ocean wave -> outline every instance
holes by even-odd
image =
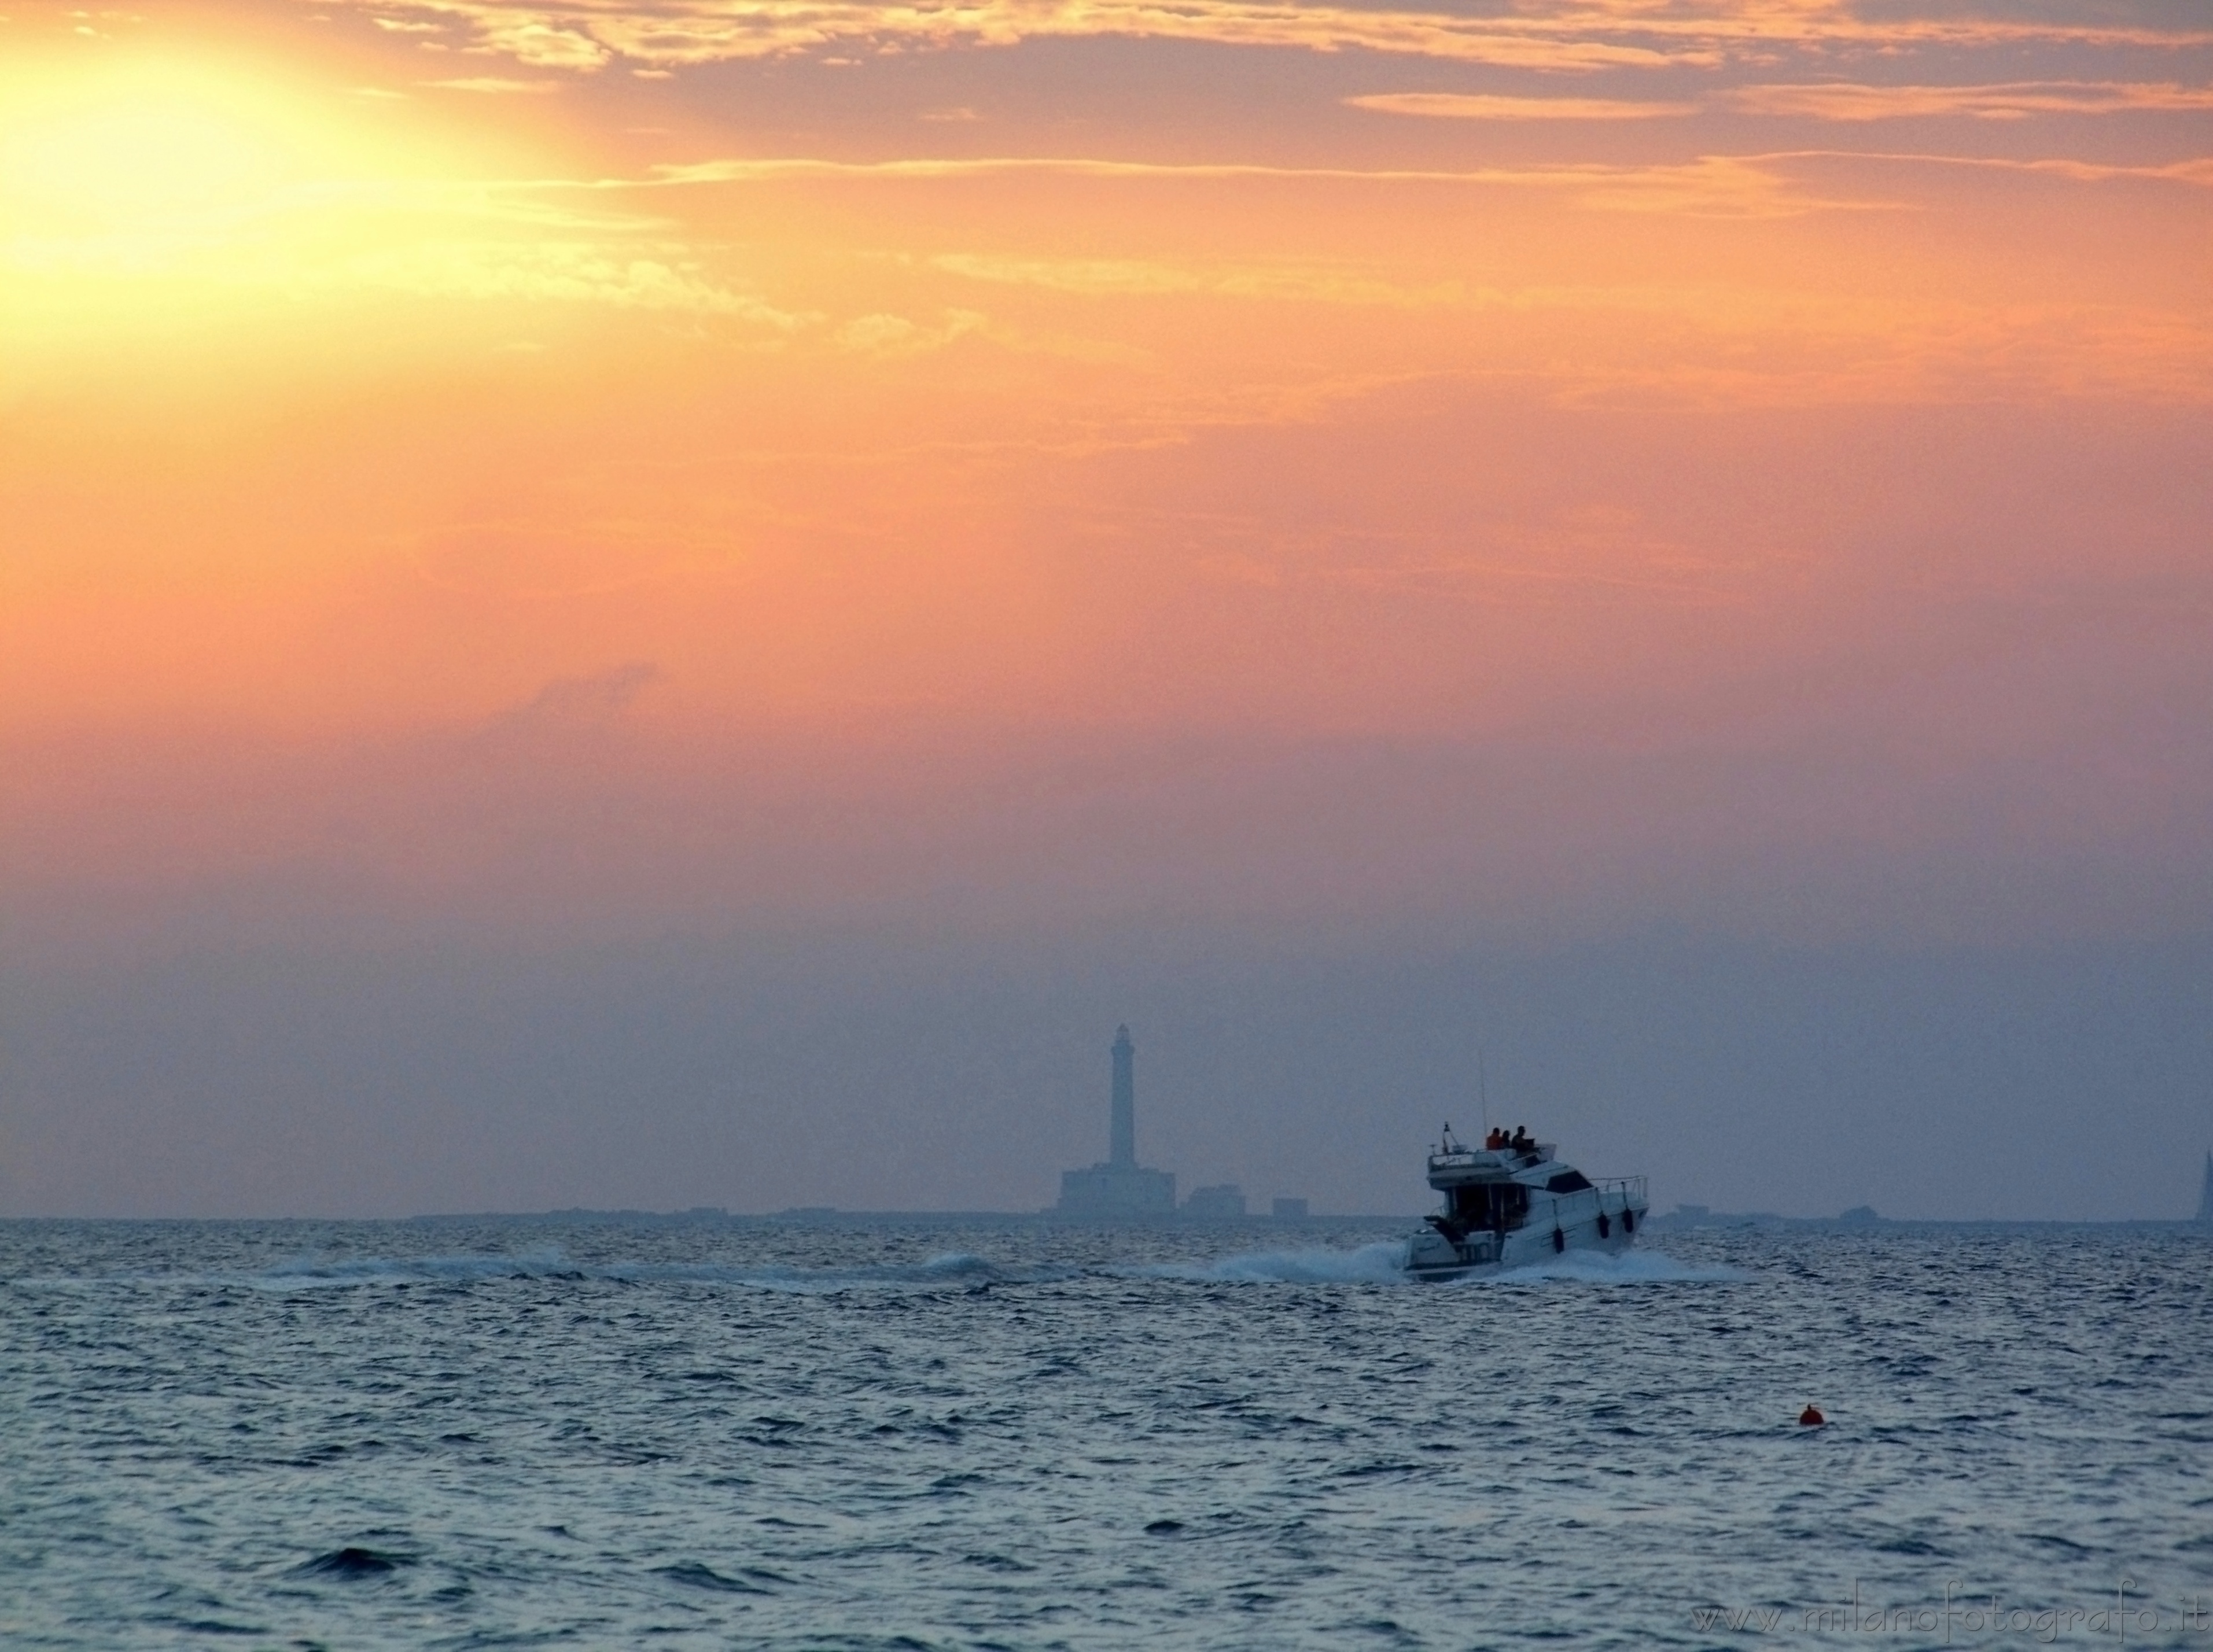
[[[1184,1280],[1200,1283],[1399,1283],[1408,1280],[1405,1269],[1406,1248],[1404,1241],[1382,1241],[1352,1249],[1317,1248],[1250,1253],[1202,1263],[1159,1265],[1126,1271],[1142,1277]]]
[[[1738,1270],[1718,1265],[1690,1265],[1658,1251],[1632,1249],[1613,1253],[1592,1251],[1572,1252],[1486,1276],[1472,1276],[1469,1283],[1513,1283],[1548,1281],[1608,1284],[1623,1284],[1737,1282],[1748,1277]]]
[[[1196,1283],[1401,1284],[1422,1283],[1405,1271],[1406,1242],[1388,1240],[1351,1248],[1271,1249],[1190,1261],[1107,1264],[1055,1260],[1021,1267],[963,1252],[948,1252],[923,1260],[832,1265],[576,1260],[557,1247],[511,1252],[405,1256],[299,1256],[250,1272],[194,1275],[209,1285],[277,1292],[398,1285],[466,1285],[521,1281],[625,1285],[686,1284],[804,1295],[884,1290],[969,1291],[994,1286],[1053,1283],[1084,1277],[1180,1281]],[[1448,1283],[1466,1285],[1542,1283],[1630,1284],[1731,1282],[1747,1277],[1728,1266],[1686,1265],[1660,1252],[1635,1249],[1624,1253],[1573,1252],[1498,1272],[1474,1272]],[[18,1285],[89,1286],[93,1280],[14,1281]],[[144,1283],[176,1283],[178,1276],[108,1276]]]
[[[242,1283],[269,1290],[400,1283],[467,1283],[507,1280],[569,1281],[618,1283],[696,1283],[810,1294],[857,1289],[936,1288],[972,1289],[983,1284],[1049,1277],[1044,1271],[1010,1271],[967,1253],[948,1253],[918,1262],[823,1267],[671,1263],[581,1264],[555,1248],[522,1253],[393,1258],[298,1258],[247,1277]]]
[[[1203,1263],[1161,1265],[1125,1271],[1143,1277],[1210,1283],[1353,1283],[1409,1284],[1420,1283],[1405,1271],[1406,1247],[1403,1241],[1385,1241],[1350,1250],[1326,1248],[1246,1253]],[[1623,1284],[1729,1282],[1746,1276],[1724,1266],[1686,1265],[1658,1252],[1633,1250],[1623,1253],[1575,1252],[1498,1272],[1474,1272],[1451,1283],[1464,1284],[1527,1283],[1545,1282]]]
[[[1454,1287],[1402,1280],[1392,1244],[1412,1226],[860,1230],[823,1225],[562,1228],[487,1220],[472,1226],[181,1224],[138,1229],[0,1223],[0,1400],[9,1468],[0,1644],[78,1652],[202,1643],[403,1652],[504,1643],[821,1652],[999,1645],[1220,1643],[1304,1649],[1521,1643],[1617,1648],[1881,1643],[1885,1637],[1723,1634],[1726,1617],[1834,1621],[1838,1597],[1899,1623],[1971,1576],[1986,1627],[1954,1642],[1985,1652],[2028,1638],[1988,1626],[2006,1611],[2111,1610],[2125,1564],[2131,1607],[2161,1613],[2131,1644],[2213,1646],[2178,1629],[2178,1606],[2206,1583],[2204,1366],[2204,1242],[2176,1231],[1900,1229],[1871,1266],[1863,1235],[1810,1229],[1658,1234],[1618,1257],[1574,1253]],[[25,1295],[31,1275],[80,1279],[66,1297]]]

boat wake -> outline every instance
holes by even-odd
[[[1161,1265],[1126,1271],[1140,1277],[1207,1283],[1399,1283],[1408,1280],[1405,1270],[1406,1247],[1403,1241],[1381,1241],[1350,1250],[1322,1248],[1252,1253],[1203,1263]]]
[[[1051,1283],[1085,1276],[1218,1284],[1404,1285],[1419,1283],[1405,1271],[1405,1242],[1381,1241],[1350,1249],[1318,1248],[1259,1251],[1201,1261],[1100,1266],[1064,1264],[1016,1268],[965,1253],[950,1253],[917,1262],[825,1267],[669,1262],[579,1263],[556,1248],[511,1253],[296,1259],[224,1281],[271,1292],[398,1285],[460,1286],[506,1281],[568,1282],[616,1285],[686,1284],[806,1295],[886,1290],[967,1291],[993,1285]],[[1478,1272],[1448,1283],[1481,1286],[1561,1284],[1609,1285],[1728,1282],[1746,1277],[1729,1267],[1687,1265],[1655,1251],[1576,1252],[1500,1272]]]
[[[622,1284],[693,1283],[805,1294],[872,1289],[969,1289],[994,1283],[1028,1283],[1067,1276],[1070,1270],[1011,1270],[966,1253],[947,1253],[917,1263],[826,1267],[670,1263],[580,1264],[552,1249],[511,1254],[296,1259],[247,1277],[241,1282],[260,1289],[279,1290],[369,1285],[430,1283],[460,1284],[509,1280],[538,1280]]]
[[[1724,1265],[1686,1264],[1660,1252],[1634,1249],[1619,1253],[1574,1252],[1487,1276],[1474,1276],[1468,1283],[1516,1284],[1557,1281],[1611,1285],[1659,1283],[1737,1282],[1748,1277],[1741,1271]]]
[[[1128,1271],[1143,1277],[1205,1283],[1369,1283],[1398,1285],[1421,1283],[1405,1271],[1407,1248],[1404,1241],[1385,1241],[1352,1250],[1320,1249],[1251,1253],[1199,1264],[1160,1265]],[[1448,1283],[1474,1285],[1532,1284],[1554,1282],[1610,1285],[1730,1282],[1747,1277],[1728,1267],[1685,1264],[1658,1252],[1632,1250],[1625,1253],[1573,1252],[1543,1262],[1497,1272],[1477,1272]]]

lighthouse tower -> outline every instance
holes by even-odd
[[[1134,1044],[1126,1023],[1119,1027],[1112,1051],[1113,1070],[1111,1130],[1109,1164],[1117,1170],[1137,1169],[1134,1102]]]
[[[1136,1147],[1134,1066],[1135,1045],[1127,1025],[1119,1026],[1111,1049],[1112,1076],[1108,1159],[1090,1167],[1063,1172],[1061,1196],[1053,1213],[1095,1219],[1172,1215],[1176,1208],[1174,1173],[1140,1167]]]

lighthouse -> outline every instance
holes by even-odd
[[[1134,1071],[1135,1046],[1126,1023],[1119,1026],[1111,1051],[1113,1064],[1109,1165],[1119,1171],[1136,1169]]]
[[[1100,1163],[1063,1172],[1061,1195],[1053,1214],[1094,1218],[1109,1218],[1172,1215],[1176,1209],[1175,1177],[1172,1173],[1143,1167],[1137,1161],[1136,1143],[1135,1089],[1135,1044],[1127,1024],[1118,1027],[1112,1047],[1108,1157]]]

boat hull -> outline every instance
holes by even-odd
[[[1564,1255],[1580,1253],[1617,1254],[1631,1248],[1648,1212],[1642,1202],[1606,1200],[1603,1206],[1594,1192],[1555,1199],[1551,1209],[1533,1210],[1527,1223],[1506,1233],[1475,1232],[1456,1237],[1432,1225],[1419,1230],[1410,1239],[1405,1268],[1410,1274],[1424,1280],[1448,1280],[1539,1265]]]

